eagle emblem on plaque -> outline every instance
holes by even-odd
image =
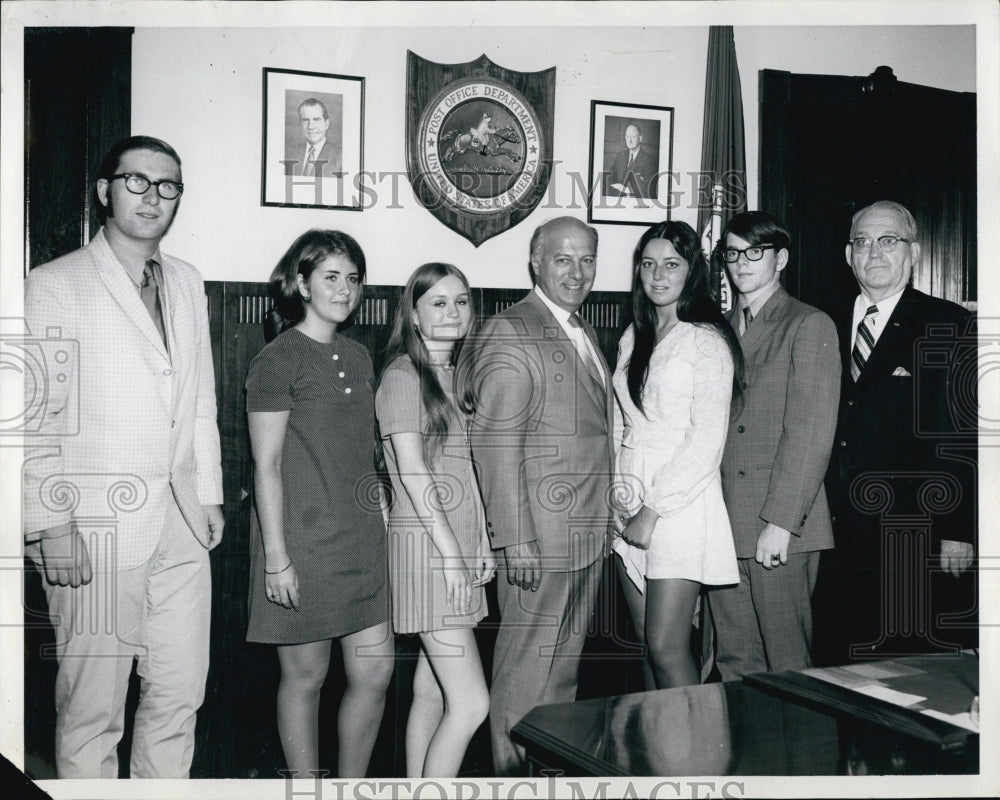
[[[521,222],[538,204],[547,190],[551,171],[555,68],[533,73],[518,72],[498,66],[485,55],[464,64],[439,64],[407,51],[407,69],[406,150],[409,180],[419,202],[444,224],[477,245]]]

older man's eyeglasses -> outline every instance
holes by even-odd
[[[890,253],[896,250],[898,242],[910,243],[912,240],[906,238],[889,235],[884,235],[876,239],[881,252]],[[850,241],[852,248],[855,253],[868,253],[874,240],[870,237],[856,237]]]
[[[110,181],[118,179],[124,179],[126,189],[133,194],[142,195],[146,193],[151,185],[156,187],[157,193],[162,199],[169,200],[176,199],[183,191],[183,183],[169,180],[152,181],[143,175],[134,173],[122,173],[111,176]]]
[[[775,244],[763,244],[761,245],[753,246],[743,249],[739,249],[728,247],[723,249],[722,253],[724,260],[728,263],[736,263],[739,259],[741,255],[745,255],[747,260],[752,262],[761,260],[766,250],[775,248]]]

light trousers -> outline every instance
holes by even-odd
[[[123,734],[125,703],[133,659],[138,659],[137,671],[142,683],[134,723],[130,778],[187,778],[193,755],[196,712],[203,702],[209,659],[211,580],[208,551],[199,543],[171,499],[163,532],[151,559],[134,569],[116,570],[113,561],[113,546],[99,540],[100,532],[86,532],[94,575],[90,583],[76,588],[52,585],[42,577],[56,639],[54,656],[59,663],[55,689],[57,774],[61,778],[118,778],[117,746]],[[27,546],[26,553],[42,568],[39,544]]]

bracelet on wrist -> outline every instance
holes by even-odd
[[[279,574],[285,571],[290,567],[291,567],[293,562],[290,558],[288,563],[285,567],[280,570],[276,571],[269,571],[265,569],[265,574],[270,575],[274,575]]]

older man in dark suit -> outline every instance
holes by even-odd
[[[573,217],[559,217],[539,227],[531,240],[530,265],[536,286],[519,302],[487,321],[474,348],[474,384],[477,401],[472,442],[485,502],[488,534],[508,577],[497,586],[501,617],[494,657],[490,717],[495,773],[504,776],[524,772],[524,751],[510,741],[510,729],[534,706],[575,700],[579,660],[599,586],[610,521],[609,494],[613,464],[611,375],[591,326],[576,313],[592,288],[596,270],[597,232]]]
[[[824,313],[789,296],[778,280],[789,259],[789,232],[774,216],[756,210],[733,216],[725,230],[723,254],[740,300],[727,317],[739,335],[746,365],[746,385],[740,410],[731,419],[721,467],[724,493],[732,525],[740,574],[740,584],[710,590],[710,604],[717,635],[717,662],[723,681],[756,672],[801,669],[811,666],[812,619],[810,601],[815,586],[821,551],[833,546],[833,532],[823,484],[836,424],[840,369],[836,332],[832,320]]]
[[[919,263],[921,248],[915,220],[905,206],[881,200],[855,213],[845,254],[860,287],[860,295],[836,316],[844,362],[839,419],[827,482],[833,508],[836,549],[823,559],[815,606],[817,614],[816,655],[819,663],[834,663],[938,650],[952,650],[975,641],[974,574],[967,573],[973,561],[976,532],[976,346],[969,334],[970,313],[958,305],[926,295],[909,285],[914,266]]]
[[[630,123],[625,127],[624,136],[625,148],[616,154],[607,177],[607,185],[606,194],[613,197],[633,197],[657,199],[658,194],[657,179],[657,164],[655,154],[642,146],[643,136],[637,123]]]

